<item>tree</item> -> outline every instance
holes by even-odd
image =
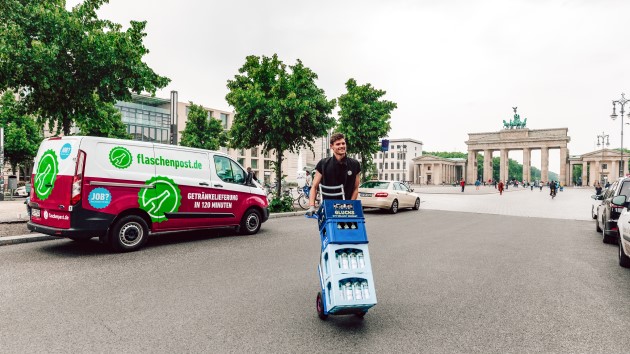
[[[358,154],[360,158],[363,172],[363,180],[367,178],[366,168],[372,164],[372,155],[380,151],[379,139],[386,136],[390,129],[391,112],[397,107],[397,103],[379,99],[386,94],[386,91],[375,89],[369,83],[358,86],[356,80],[351,78],[346,83],[347,92],[339,97],[339,103],[340,109],[339,114],[338,131],[344,134],[348,143],[347,152],[351,154]]]
[[[132,137],[127,131],[127,127],[122,121],[122,115],[118,109],[111,103],[97,102],[95,104],[95,111],[90,115],[90,119],[80,119],[77,124],[82,135],[96,136],[103,137],[126,139],[131,139]],[[98,101],[98,97],[94,94],[94,99]]]
[[[334,119],[330,115],[336,104],[335,100],[327,100],[323,90],[316,86],[315,80],[319,77],[298,59],[296,64],[288,67],[275,54],[271,57],[249,56],[233,80],[228,80],[227,86],[230,92],[226,96],[226,100],[235,110],[234,122],[229,132],[230,146],[234,148],[250,148],[261,145],[265,151],[274,151],[276,155],[276,182],[276,195],[280,195],[282,174],[281,164],[284,158],[284,151],[296,152],[304,146],[313,150],[312,141],[316,138],[324,135],[334,124]]]
[[[21,108],[15,99],[13,92],[9,90],[4,93],[0,99],[0,126],[5,127],[5,135],[4,156],[11,166],[13,173],[15,173],[19,166],[24,167],[25,174],[31,170],[33,160],[36,154],[40,144],[43,139],[40,126],[38,126],[34,118],[21,112]]]
[[[165,87],[170,80],[155,73],[142,59],[148,52],[143,43],[146,22],[131,21],[128,29],[124,32],[121,25],[97,17],[96,12],[106,0],[86,0],[69,11],[65,9],[65,0],[34,1],[30,0],[3,0],[0,12],[0,92],[10,87],[20,93],[20,103],[30,113],[36,114],[40,122],[47,122],[52,133],[53,127],[67,135],[74,121],[96,119],[89,114],[97,110],[98,102],[113,103],[117,100],[129,101],[133,92],[140,93],[144,90],[154,94],[156,89]],[[94,93],[99,97],[98,101],[93,99]]]
[[[190,103],[186,126],[183,132],[181,140],[181,145],[191,147],[212,150],[217,150],[222,146],[226,146],[227,137],[221,122],[217,119],[210,117],[205,109],[201,106]]]

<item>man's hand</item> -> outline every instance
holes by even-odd
[[[306,216],[309,216],[310,217],[315,214],[316,210],[314,206],[310,206],[310,207],[306,212]]]

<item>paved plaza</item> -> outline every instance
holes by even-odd
[[[591,188],[565,188],[552,201],[548,188],[539,189],[519,188],[511,187],[501,195],[491,186],[481,186],[478,191],[472,186],[466,186],[464,194],[460,187],[446,186],[431,187],[421,186],[414,186],[414,191],[421,194],[422,203],[421,208],[426,209],[475,213],[531,217],[578,220],[591,220],[590,212],[592,199],[590,197],[595,191]]]

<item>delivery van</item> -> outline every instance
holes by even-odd
[[[35,158],[30,197],[31,218],[27,225],[29,230],[80,241],[96,237],[117,251],[135,251],[146,243],[149,235],[165,232],[230,227],[244,234],[256,234],[269,216],[268,203],[264,190],[258,185],[246,183],[246,171],[236,162],[224,153],[193,148],[136,141],[83,136],[50,137],[43,141]]]

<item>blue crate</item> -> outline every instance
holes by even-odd
[[[351,275],[347,274],[333,275],[327,281],[323,283],[323,294],[324,308],[325,312],[332,314],[344,314],[365,311],[377,304],[377,300],[372,273],[363,273]],[[351,285],[347,288],[347,284]],[[361,286],[364,284],[368,286]]]
[[[334,274],[359,274],[372,272],[371,260],[367,244],[329,244],[322,252],[320,262],[324,281],[327,281],[330,276]],[[353,257],[349,256],[354,253]],[[342,259],[346,258],[347,262]],[[341,256],[345,253],[345,257]]]
[[[364,244],[368,243],[367,233],[366,232],[364,219],[347,218],[345,219],[328,219],[320,230],[320,238],[322,247],[322,251],[330,244]]]
[[[364,218],[361,202],[358,200],[334,200],[328,199],[323,201],[317,213],[320,231],[325,223],[330,220],[335,219],[357,218],[362,219]]]

